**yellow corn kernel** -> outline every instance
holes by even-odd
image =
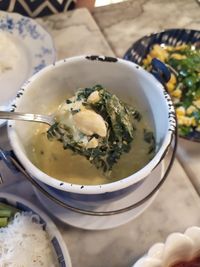
[[[185,116],[179,116],[178,114],[177,118],[179,126],[180,125],[184,125],[185,123],[185,119],[184,121]]]
[[[167,86],[167,90],[171,93],[173,90],[174,92],[175,86],[175,85],[170,82],[169,82],[165,85]]]
[[[159,45],[154,45],[152,50],[151,50],[150,54],[152,58],[156,58],[155,57],[162,61],[165,61],[168,57],[168,53],[164,48]]]
[[[200,108],[200,99],[199,99],[195,101],[193,101],[193,103],[194,105],[198,107],[196,108]]]
[[[189,126],[191,126],[191,122],[190,118],[185,117],[183,121],[184,121],[184,125]]]
[[[189,126],[191,126],[191,122],[189,118],[185,117],[184,117],[183,121],[184,125]]]
[[[191,115],[193,112],[197,110],[193,105],[192,105],[188,107],[186,111],[187,116],[188,115]]]
[[[170,82],[173,84],[176,84],[176,80],[177,82],[176,77],[172,72],[171,77],[169,81]]]
[[[178,123],[179,125],[183,125],[184,123],[184,116],[182,115],[178,115],[177,113],[177,117]]]
[[[171,56],[171,58],[172,58],[179,60],[187,58],[185,57],[187,56],[176,53],[173,53]]]
[[[182,91],[179,89],[174,90],[171,94],[173,96],[177,98],[180,98],[182,94]]]
[[[175,50],[174,49],[174,47],[172,46],[166,46],[165,49],[170,52],[171,51]]]
[[[167,86],[168,91],[171,92],[175,89],[176,82],[176,78],[174,74],[171,74],[171,77],[168,83],[166,84]]]
[[[153,58],[149,55],[147,55],[147,57],[143,60],[143,64],[146,66],[147,66],[151,63],[152,59]]]
[[[183,116],[177,116],[178,123],[179,125],[183,125],[183,123],[184,125]]]
[[[191,117],[191,124],[192,126],[196,126],[197,124],[197,123],[194,117]]]
[[[176,45],[175,50],[182,50],[187,48],[187,45],[185,44],[177,46]]]
[[[196,122],[194,118],[195,117],[188,117],[181,115],[179,115],[177,116],[178,122],[179,125],[192,126],[196,126]]]
[[[179,114],[179,116],[183,116],[187,113],[186,112],[185,108],[181,106],[182,107],[178,107],[176,110],[177,117]]]

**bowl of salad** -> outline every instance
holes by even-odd
[[[151,71],[150,65],[153,58],[157,58],[166,63],[171,70],[172,75],[170,81],[166,84],[166,88],[172,98],[175,108],[177,117],[179,136],[192,141],[200,142],[200,31],[184,29],[169,29],[158,33],[154,33],[143,37],[134,43],[124,55],[124,59],[134,62],[144,67],[146,70]]]

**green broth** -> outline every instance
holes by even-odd
[[[152,130],[150,126],[147,122],[147,118],[143,117],[140,121],[135,123],[136,125],[136,130],[134,135],[134,139],[132,143],[132,147],[130,152],[122,155],[118,163],[113,168],[110,176],[105,176],[101,170],[99,170],[84,157],[76,154],[69,150],[64,150],[62,144],[56,140],[50,141],[47,137],[46,131],[48,130],[48,126],[42,125],[39,126],[32,137],[27,149],[30,158],[33,164],[50,176],[69,183],[85,185],[95,185],[113,182],[131,175],[147,164],[151,159],[153,155],[148,153],[149,151],[149,144],[144,141],[144,129]]]

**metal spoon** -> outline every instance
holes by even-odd
[[[52,125],[55,123],[55,115],[50,115],[32,114],[18,112],[14,112],[0,111],[0,119],[13,120],[29,121],[36,122],[45,123],[51,126]]]

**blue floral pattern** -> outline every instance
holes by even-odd
[[[17,32],[20,36],[21,38],[25,38],[28,36],[34,39],[38,39],[43,40],[45,36],[43,33],[42,35],[36,24],[33,24],[33,20],[29,18],[21,17],[21,15],[19,19],[16,23],[16,20],[10,17],[10,14],[7,14],[6,16],[0,19],[0,30],[2,30],[8,32],[13,33],[13,31]]]
[[[54,62],[55,60],[55,51],[52,39],[50,35],[35,21],[31,18],[25,17],[16,13],[9,13],[1,11],[0,14],[0,32],[6,32],[19,39],[25,44],[26,44],[32,54],[32,65],[33,63],[31,75],[37,72],[46,66]]]

